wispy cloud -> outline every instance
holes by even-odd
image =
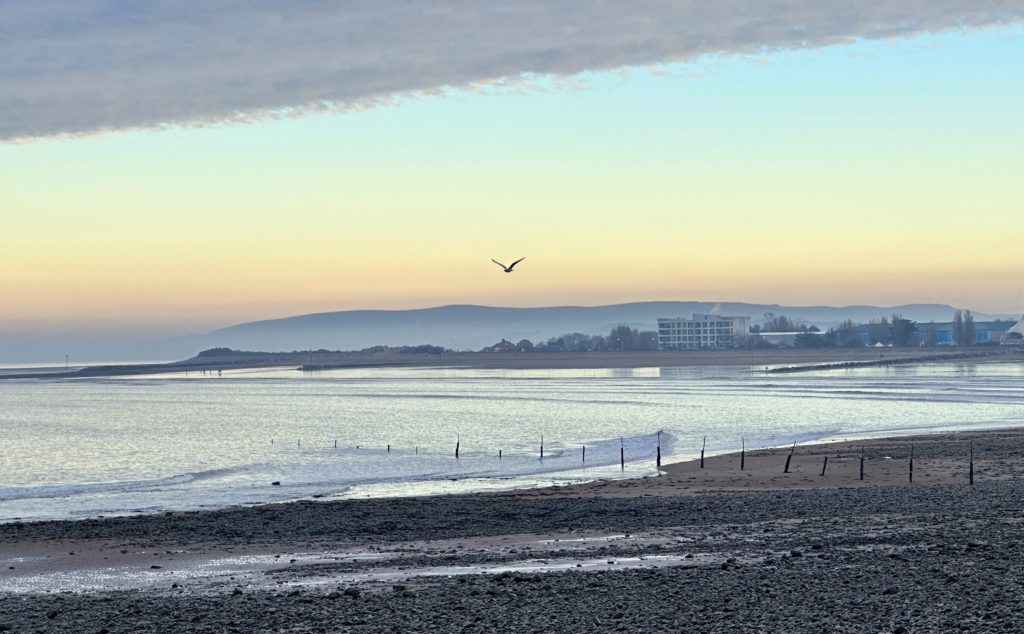
[[[37,0],[0,2],[0,139],[8,141],[146,127],[219,124],[300,115],[308,112],[366,107],[405,94],[534,74],[568,76],[584,71],[685,60],[705,53],[750,51],[793,46],[819,46],[861,38],[879,38],[1021,20],[1024,15],[1023,0],[904,0],[888,2],[857,0],[520,0],[515,2],[376,0],[327,1],[227,0]]]

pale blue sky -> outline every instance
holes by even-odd
[[[583,73],[567,79],[544,77],[480,91],[452,88],[426,95],[395,97],[391,105],[244,124],[105,134],[0,145],[0,203],[5,210],[0,233],[0,331],[103,329],[171,333],[190,332],[252,319],[348,308],[398,308],[453,303],[508,305],[599,304],[648,299],[737,300],[805,304],[944,302],[989,312],[1020,313],[1022,207],[1024,81],[1024,27],[1015,25],[951,31],[804,49],[706,55],[687,62]],[[495,285],[488,259],[525,256],[535,271]]]

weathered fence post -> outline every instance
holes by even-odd
[[[821,473],[822,478],[825,474],[827,467],[828,461],[828,457],[827,454],[824,458]]]
[[[461,437],[457,436],[457,442],[455,448],[455,455],[456,459],[459,459],[460,442],[460,438]]]
[[[862,445],[860,457],[859,478],[862,482],[864,479],[864,469],[865,463],[864,448]]]
[[[740,465],[741,471],[745,469],[745,439],[741,436],[741,463]]]
[[[784,469],[784,473],[789,473],[789,470],[794,451],[795,451],[795,443],[794,443],[786,459]]]
[[[657,433],[658,439],[656,450],[656,466],[659,470],[661,467],[661,433],[660,431]]]
[[[910,447],[909,462],[909,467],[908,478],[910,483],[913,483],[913,470],[914,454],[914,450],[913,446]]]
[[[624,441],[622,437],[620,437],[620,466],[622,471],[624,471]]]
[[[974,484],[974,463],[973,454],[974,456],[973,447],[973,441],[971,441],[970,446],[970,451],[969,474],[969,484],[972,485]]]
[[[586,447],[584,444],[582,447],[582,463],[585,463],[586,457]]]
[[[704,467],[704,456],[706,445],[706,436],[705,434],[703,441],[702,447],[700,455],[700,468],[703,469]]]
[[[540,450],[539,454],[540,456],[540,460],[542,461],[544,457],[544,445],[543,434],[541,434],[540,439]]]

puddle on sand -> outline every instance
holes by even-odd
[[[576,559],[545,559],[488,565],[466,566],[441,566],[399,570],[385,569],[356,573],[346,573],[289,581],[282,585],[303,587],[344,584],[405,581],[420,578],[513,573],[546,573],[576,571],[584,572],[677,566],[704,566],[721,564],[727,557],[720,554],[654,555],[635,557]]]
[[[412,550],[397,548],[384,551],[355,550],[334,552],[234,554],[220,557],[182,552],[176,559],[159,561],[160,569],[138,562],[116,566],[84,566],[70,570],[36,569],[22,561],[17,572],[0,571],[0,594],[119,591],[135,589],[167,591],[177,584],[176,592],[221,593],[240,586],[253,590],[277,588],[396,582],[420,578],[519,573],[586,572],[676,566],[704,566],[721,564],[728,556],[724,554],[678,553],[617,557],[589,552],[593,546],[612,543],[619,545],[693,542],[692,538],[627,533],[546,539],[517,539],[510,542],[476,544],[483,552],[502,553],[526,552],[539,545],[547,552],[554,546],[558,553],[537,553],[528,559],[475,565],[451,565],[400,567],[410,553],[431,556],[464,546],[461,542],[427,542]],[[356,571],[329,572],[308,567],[327,564],[329,568],[341,568],[347,563],[375,564]]]
[[[0,593],[22,594],[29,593],[86,592],[165,588],[199,580],[210,583],[245,580],[247,585],[265,585],[265,573],[270,570],[312,564],[385,560],[395,556],[390,553],[362,552],[337,552],[333,553],[304,553],[241,555],[207,559],[192,558],[176,561],[161,561],[158,570],[145,565],[86,567],[67,571],[37,572],[26,570],[0,576]]]
[[[587,543],[591,543],[608,542],[618,540],[626,539],[630,536],[625,534],[618,535],[612,535],[591,537],[587,537],[564,539],[551,539],[541,540],[535,543],[548,544],[559,543],[564,544]]]

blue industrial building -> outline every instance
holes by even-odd
[[[962,344],[956,341],[954,333],[954,322],[932,323],[917,323],[917,336],[921,345],[953,346]],[[975,337],[971,345],[982,344],[999,344],[1009,329],[1014,326],[1015,321],[982,321],[974,322]],[[877,326],[870,324],[858,325],[855,331],[859,340],[866,346],[875,345],[879,342]]]

